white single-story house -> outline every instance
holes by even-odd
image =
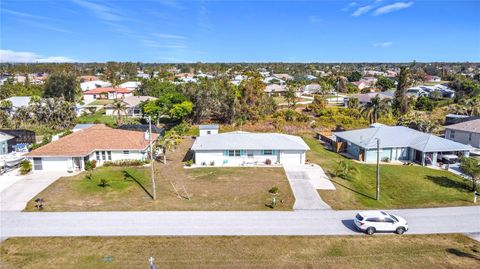
[[[88,104],[98,99],[107,99],[112,100],[119,99],[131,96],[133,96],[133,90],[125,88],[117,88],[109,87],[107,88],[97,88],[83,92],[83,99],[85,104]]]
[[[12,109],[11,107],[10,112],[11,114],[15,113],[18,108],[27,107],[29,106],[31,99],[31,97],[27,96],[13,96],[0,101],[10,101],[12,105]]]
[[[124,88],[135,90],[136,90],[141,86],[141,82],[139,81],[127,81],[129,82],[125,82],[119,85],[119,87]]]
[[[96,160],[98,166],[103,165],[106,161],[135,160],[145,160],[148,158],[149,146],[149,138],[148,133],[110,128],[102,124],[96,124],[92,126],[78,129],[73,133],[59,139],[36,149],[24,155],[33,163],[34,170],[55,171],[83,171],[85,166],[85,161],[92,160]],[[158,134],[152,133],[152,140],[154,141],[158,138]]]
[[[113,85],[109,82],[98,80],[88,80],[90,81],[81,82],[80,85],[82,92],[95,89],[98,88],[110,87]]]
[[[380,124],[376,124],[369,128],[333,133],[333,139],[337,144],[337,151],[342,151],[347,153],[353,158],[368,163],[373,163],[377,162],[377,140],[380,140],[380,160],[397,161],[406,161],[417,162],[423,165],[437,165],[437,160],[440,154],[452,154],[465,156],[469,156],[472,147],[436,136],[402,126],[388,126]]]
[[[199,136],[203,136],[207,135],[218,134],[219,126],[217,125],[199,125]]]
[[[445,138],[454,141],[464,144],[469,145],[478,149],[480,149],[480,119],[474,119],[467,121],[458,123],[451,125],[445,126]]]
[[[149,96],[128,96],[124,98],[123,97],[122,102],[125,103],[126,107],[127,108],[125,113],[127,116],[134,117],[142,117],[143,115],[140,107],[140,103],[143,102],[157,99],[157,98]],[[112,105],[106,105],[105,108],[106,115],[116,115],[116,113]]]
[[[303,139],[297,136],[275,133],[255,133],[236,131],[232,132],[207,135],[198,137],[191,148],[194,154],[194,163],[200,166],[204,165],[223,166],[236,166],[254,164],[264,164],[270,160],[271,164],[292,165],[300,165],[305,164],[306,151],[310,149]]]
[[[8,147],[8,141],[14,138],[14,137],[8,134],[1,132],[0,133],[0,155],[3,155],[8,153],[9,152]]]

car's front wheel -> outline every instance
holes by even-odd
[[[400,235],[404,233],[406,230],[404,227],[399,227],[396,229],[396,233]]]
[[[366,233],[369,235],[373,235],[375,232],[376,231],[374,227],[370,227],[366,229]]]

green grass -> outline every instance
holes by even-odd
[[[97,169],[92,173],[92,177],[90,179],[75,181],[76,187],[81,193],[88,194],[100,192],[106,193],[111,192],[122,192],[126,190],[130,187],[134,186],[139,183],[144,185],[146,182],[146,176],[145,169],[141,168],[137,168],[129,167],[125,168],[115,167],[103,167]],[[102,187],[102,179],[107,181],[106,186]]]
[[[116,123],[115,122],[115,118],[112,116],[106,116],[105,114],[105,110],[101,109],[92,114],[82,115],[76,119],[76,122],[80,124],[99,123],[101,123],[111,127],[114,127]]]
[[[332,179],[337,189],[333,191],[320,191],[321,197],[335,209],[403,208],[453,206],[472,205],[472,194],[469,183],[458,176],[446,171],[433,169],[420,166],[410,166],[382,164],[380,168],[380,201],[375,200],[376,176],[376,166],[349,161],[359,171],[349,180],[333,176],[340,161],[345,158],[336,153],[327,150],[315,139],[306,137],[305,140],[312,150],[306,154],[309,161],[319,164]]]
[[[480,244],[465,235],[415,235],[393,236],[317,236],[305,237],[295,236],[193,237],[54,237],[10,238],[0,244],[0,268],[148,268],[148,257],[154,257],[157,268],[383,268],[478,268],[480,263]]]

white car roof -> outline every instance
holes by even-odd
[[[389,214],[384,211],[377,210],[375,211],[362,211],[358,213],[364,217],[381,217],[383,218],[389,215]]]

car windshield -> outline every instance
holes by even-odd
[[[362,217],[359,213],[358,215],[357,213],[356,218],[357,219],[361,221],[364,219],[363,216]]]
[[[400,221],[393,215],[388,215],[397,222]]]

